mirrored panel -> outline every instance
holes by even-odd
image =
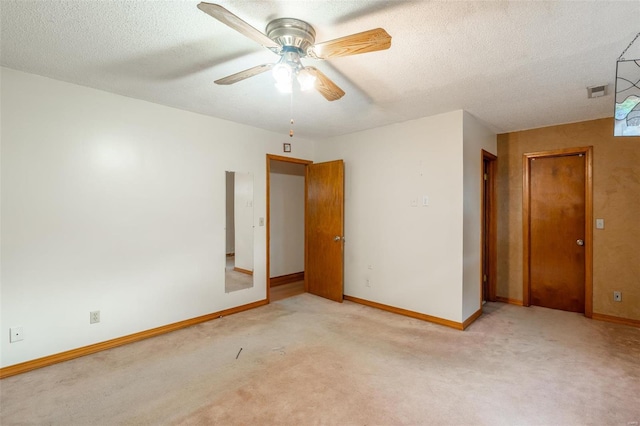
[[[225,293],[253,287],[253,258],[254,250],[253,241],[254,237],[253,216],[253,175],[248,173],[229,171],[225,172],[226,180],[226,222],[225,226],[226,238]]]

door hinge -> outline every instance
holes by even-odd
[[[486,173],[484,173],[484,180],[487,181],[488,179],[488,174]]]
[[[483,282],[487,282],[487,275],[485,275],[487,274],[483,275]]]

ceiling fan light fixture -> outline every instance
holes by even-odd
[[[299,84],[302,91],[306,91],[314,89],[315,87],[316,76],[305,68],[303,68],[298,71],[297,75],[297,79]]]
[[[290,66],[285,62],[281,61],[273,67],[272,73],[277,85],[278,84],[290,83],[292,78],[292,70]]]

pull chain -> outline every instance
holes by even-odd
[[[293,91],[292,89],[290,96],[290,117],[291,115],[290,124],[290,129],[289,136],[292,137],[293,137],[294,132],[293,131],[293,126],[294,122],[293,115]]]

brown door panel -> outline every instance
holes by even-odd
[[[585,312],[585,246],[578,243],[585,240],[585,157],[581,155],[568,155],[566,156],[538,157],[530,159],[530,203],[529,207],[530,217],[529,261],[530,281],[530,302],[534,305],[576,312]]]
[[[306,261],[305,270],[305,288],[310,293],[342,303],[343,296],[344,192],[344,162],[340,159],[332,162],[309,164],[306,169],[306,222],[305,227],[307,252],[305,257]]]

